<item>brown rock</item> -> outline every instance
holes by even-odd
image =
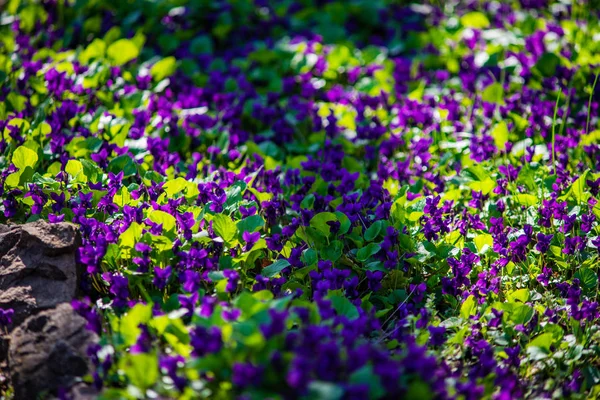
[[[12,384],[15,392],[15,400],[24,399],[35,399],[41,393],[56,393],[59,388],[68,389],[79,382],[78,378],[87,374],[91,367],[87,353],[88,346],[97,341],[97,336],[92,332],[86,329],[86,320],[77,314],[67,302],[59,305],[55,308],[43,311],[28,318],[11,333],[8,360],[11,373]]]
[[[42,220],[22,225],[0,226],[0,308],[14,309],[13,323],[15,327],[32,314],[64,302],[69,302],[75,297],[79,284],[81,268],[76,261],[76,253],[80,243],[78,228],[70,223],[50,224]]]

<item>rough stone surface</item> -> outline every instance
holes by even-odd
[[[77,226],[68,223],[50,224],[44,221],[37,221],[23,225],[0,226],[0,308],[14,308],[13,326],[17,326],[28,317],[42,310],[50,308],[64,302],[69,302],[75,297],[78,287],[81,270],[76,260],[76,252],[80,242]]]
[[[18,327],[14,329],[10,336],[9,356],[8,358],[12,382],[15,392],[15,399],[35,399],[41,393],[56,393],[59,388],[68,389],[77,383],[77,378],[86,375],[91,367],[87,353],[88,346],[97,340],[96,334],[86,329],[86,320],[75,312],[69,303],[59,304],[56,308],[40,312],[28,318]],[[92,398],[81,394],[76,398]]]

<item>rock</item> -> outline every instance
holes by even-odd
[[[9,354],[8,359],[15,396],[15,400],[24,399],[36,399],[40,393],[55,393],[60,389],[67,390],[76,384],[80,386],[78,378],[87,374],[91,367],[87,351],[90,344],[97,342],[97,337],[93,332],[86,329],[87,321],[76,313],[68,302],[59,305],[55,308],[40,312],[28,318],[10,334]],[[88,393],[92,390],[88,387],[77,387],[78,398],[94,398],[82,394]]]
[[[69,393],[69,398],[73,400],[96,400],[99,395],[98,391],[90,385],[85,383],[79,383],[72,387]]]
[[[68,223],[50,224],[41,220],[23,225],[0,226],[0,308],[7,309],[14,308],[13,327],[18,325],[32,314],[64,302],[69,302],[76,296],[82,271],[76,260],[76,253],[80,243],[78,228],[74,225]]]

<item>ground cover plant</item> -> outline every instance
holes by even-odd
[[[72,304],[101,339],[88,353],[96,368],[85,380],[96,386],[104,399],[177,398],[245,399],[488,398],[590,398],[600,394],[600,310],[598,305],[600,153],[599,101],[600,31],[597,8],[587,2],[542,0],[433,2],[285,0],[154,0],[62,0],[32,1],[8,0],[0,13],[0,223],[23,223],[39,219],[77,223],[83,239],[78,258],[87,267],[82,297]],[[0,324],[8,324],[12,310],[0,310]]]

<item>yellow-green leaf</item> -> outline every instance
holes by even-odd
[[[508,128],[506,122],[503,121],[497,124],[496,124],[491,133],[495,144],[499,151],[504,151],[506,148],[506,144],[509,140],[509,133]]]
[[[476,314],[477,308],[477,302],[473,295],[471,295],[462,303],[460,311],[460,315],[463,319],[467,319],[471,316]]]
[[[234,243],[236,239],[237,233],[237,227],[236,225],[229,216],[221,214],[217,214],[213,216],[213,228],[214,232],[222,238],[224,242],[230,245]]]
[[[124,64],[138,57],[140,51],[133,41],[126,39],[121,39],[116,41],[109,46],[107,50],[107,54],[108,56],[114,64],[119,66]]]
[[[528,289],[522,288],[524,289],[519,289],[508,293],[507,298],[509,302],[514,302],[518,301],[522,303],[526,303],[529,299],[530,294]]]
[[[519,204],[525,206],[534,206],[539,203],[538,202],[538,198],[536,196],[529,194],[518,194],[513,196],[514,200]]]
[[[493,239],[491,235],[489,234],[484,234],[486,233],[478,235],[474,238],[474,242],[477,249],[479,253],[484,253],[487,249],[492,247],[493,245]]]
[[[168,232],[174,230],[176,226],[176,219],[170,214],[160,210],[153,210],[149,213],[148,217],[150,220],[158,224],[162,224],[164,231]]]
[[[172,75],[176,70],[176,60],[174,57],[170,56],[159,61],[153,65],[150,71],[151,75],[155,81],[160,81]]]
[[[477,29],[482,29],[486,28],[490,25],[490,21],[484,13],[475,11],[467,13],[460,18],[461,25],[465,27]]]
[[[486,102],[502,105],[504,104],[504,90],[502,84],[497,82],[490,85],[485,88],[482,94],[482,100]]]
[[[21,171],[30,166],[33,169],[38,160],[38,155],[32,150],[24,146],[19,146],[14,152],[12,157],[12,161],[15,166]]]
[[[550,333],[544,333],[540,335],[539,335],[530,342],[527,346],[528,348],[533,347],[538,347],[547,351],[549,351],[553,341],[553,335]]]
[[[83,166],[81,162],[73,159],[68,161],[65,167],[65,171],[76,181],[86,182],[87,178],[83,172]]]
[[[485,180],[481,181],[474,181],[469,183],[468,186],[475,191],[479,191],[483,193],[482,194],[486,195],[490,193],[496,186],[496,182],[490,178],[488,176]]]
[[[106,51],[106,44],[102,39],[96,38],[88,45],[84,51],[80,54],[79,59],[83,64],[86,64],[92,59],[102,58]]]
[[[134,248],[135,244],[140,238],[142,234],[142,228],[140,224],[133,222],[128,229],[123,232],[120,236],[118,241],[120,246],[124,248]]]

